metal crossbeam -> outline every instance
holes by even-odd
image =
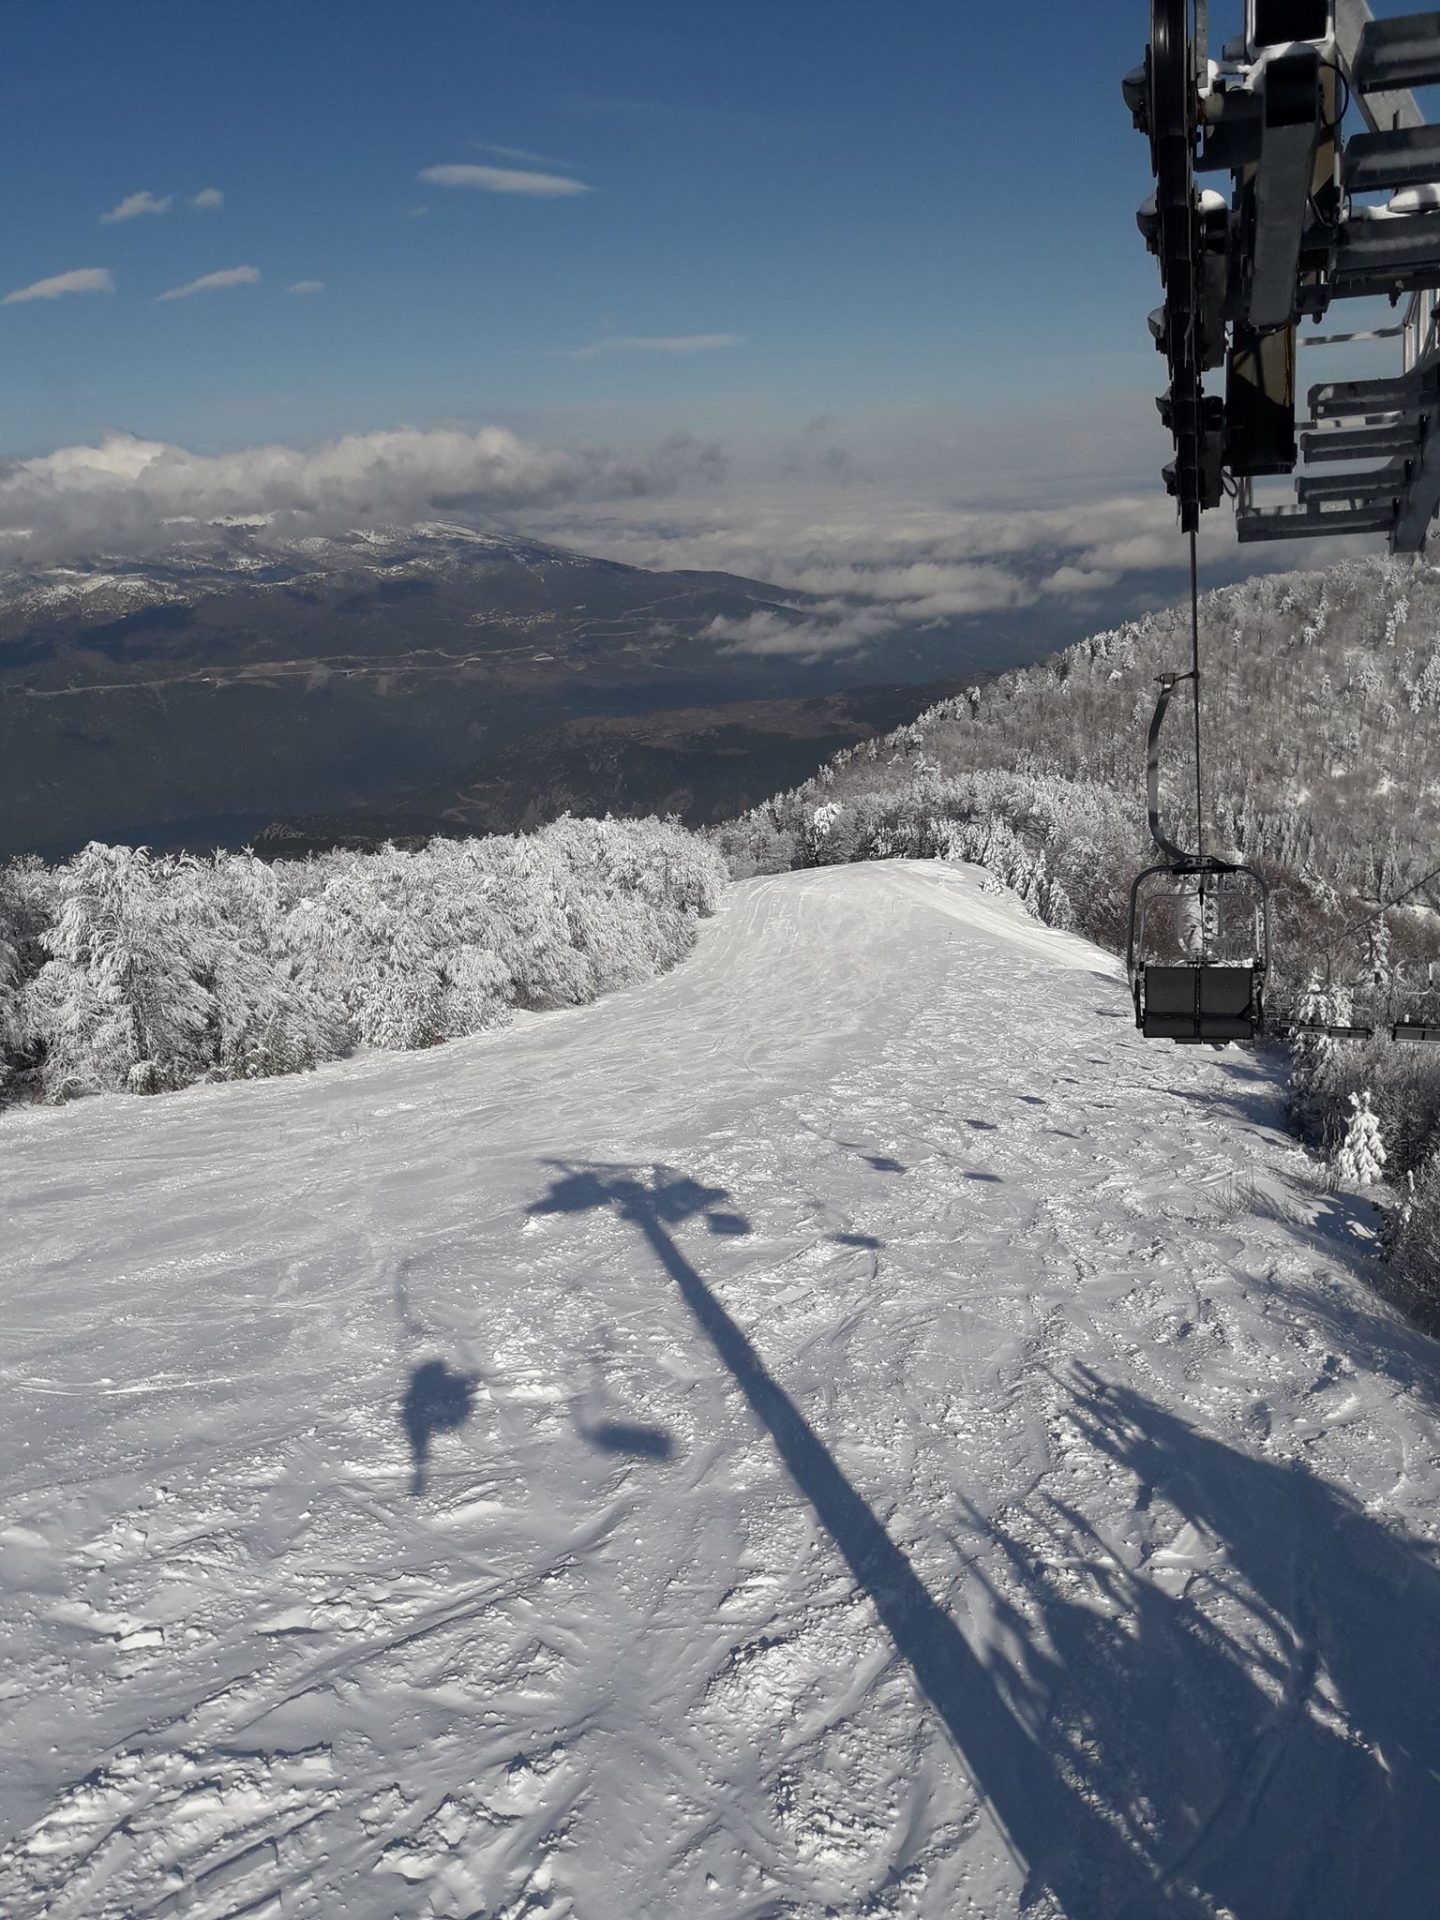
[[[1389,214],[1385,209],[1372,210],[1358,209],[1345,224],[1335,263],[1336,279],[1431,270],[1440,274],[1440,211]]]
[[[1354,136],[1344,145],[1343,178],[1347,190],[1353,193],[1390,190],[1440,181],[1440,126],[1424,125]]]
[[[1408,85],[1394,85],[1383,91],[1357,91],[1356,102],[1371,131],[1413,127],[1424,123],[1424,117]],[[1365,30],[1376,23],[1367,0],[1335,0],[1335,34],[1337,50],[1342,61],[1352,73]]]
[[[1352,84],[1360,96],[1382,95],[1440,82],[1440,13],[1426,12],[1404,16],[1370,20],[1363,28],[1351,65]]]
[[[1296,497],[1303,504],[1328,500],[1349,500],[1359,503],[1397,500],[1404,489],[1408,476],[1406,463],[1396,462],[1381,468],[1348,474],[1326,473],[1300,476],[1296,484]]]
[[[1296,506],[1245,510],[1236,514],[1237,537],[1242,544],[1268,540],[1321,538],[1350,533],[1387,533],[1393,528],[1396,516],[1393,500],[1379,505],[1323,510],[1319,507]]]
[[[1380,413],[1415,416],[1440,401],[1440,383],[1431,375],[1418,372],[1412,374],[1339,382],[1318,383],[1310,388],[1307,397],[1312,416],[1317,420],[1348,418],[1355,415]]]
[[[1419,436],[1415,425],[1402,423],[1305,433],[1300,437],[1303,456],[1310,462],[1346,461],[1373,457],[1378,458],[1409,457],[1419,450]]]

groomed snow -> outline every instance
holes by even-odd
[[[0,1555],[0,1908],[9,1920],[326,1919],[769,1920],[869,1915],[1401,1920],[1436,1912],[1440,1870],[1440,1597],[1435,1347],[1399,1325],[1364,1283],[1375,1218],[1365,1198],[1323,1195],[1279,1127],[1279,1090],[1263,1059],[1140,1042],[1113,961],[983,891],[975,870],[895,862],[745,882],[676,973],[593,1006],[415,1056],[370,1056],[300,1078],[6,1115]]]

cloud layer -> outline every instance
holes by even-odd
[[[1189,559],[1171,501],[1160,492],[1094,499],[1067,506],[985,510],[947,506],[865,485],[826,487],[798,482],[780,495],[754,490],[727,498],[685,498],[637,506],[618,502],[545,508],[527,518],[527,530],[583,551],[648,568],[731,572],[777,587],[782,605],[742,620],[717,620],[710,631],[718,643],[738,651],[808,657],[861,651],[900,631],[1034,608],[1037,629],[1051,630],[1068,607],[1077,631],[1099,629],[1156,599],[1155,575],[1171,578],[1178,597]],[[1239,550],[1228,514],[1213,514],[1201,524],[1201,556],[1209,585],[1272,570],[1319,564],[1327,557],[1305,542]]]
[[[212,540],[217,522],[256,522],[275,541],[368,525],[405,525],[440,512],[489,518],[526,513],[563,502],[673,494],[690,479],[716,476],[722,467],[718,450],[686,438],[669,440],[649,452],[617,453],[598,448],[546,449],[523,440],[505,428],[399,430],[352,436],[307,451],[276,444],[206,457],[169,445],[115,434],[96,446],[71,447],[0,470],[0,560],[40,562],[143,553],[186,540]]]
[[[51,300],[68,295],[90,293],[112,293],[116,290],[110,270],[102,268],[86,268],[74,270],[38,281],[5,295],[0,304],[15,304],[41,300]]]
[[[423,183],[442,187],[467,189],[497,194],[547,198],[569,197],[588,193],[592,190],[584,183],[569,176],[544,172],[468,164],[443,164],[425,168],[416,177]]]
[[[792,482],[777,493],[731,481],[720,449],[683,436],[642,451],[540,445],[502,427],[355,434],[309,450],[271,444],[213,456],[120,434],[0,468],[0,563],[37,565],[139,556],[187,542],[212,546],[225,527],[243,523],[262,544],[374,526],[402,527],[439,516],[528,534],[598,556],[658,570],[722,571],[757,579],[772,587],[774,603],[744,618],[717,619],[707,631],[717,648],[760,655],[881,657],[886,639],[906,633],[1003,632],[1071,637],[1112,624],[1183,590],[1187,556],[1171,502],[1159,493],[1094,499],[1067,506],[979,510],[901,496],[869,483]],[[1331,555],[1295,545],[1237,549],[1227,516],[1206,515],[1200,547],[1207,585],[1279,568],[1320,564]]]

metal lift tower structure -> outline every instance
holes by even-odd
[[[1376,20],[1365,0],[1245,0],[1243,35],[1207,56],[1208,0],[1151,0],[1151,37],[1144,62],[1123,81],[1134,122],[1148,139],[1156,189],[1139,210],[1140,230],[1159,263],[1165,299],[1149,321],[1170,378],[1158,405],[1175,447],[1164,476],[1190,544],[1190,671],[1165,675],[1149,736],[1149,827],[1162,860],[1138,875],[1131,889],[1127,967],[1138,1027],[1149,1037],[1218,1045],[1254,1039],[1266,1029],[1264,995],[1270,964],[1268,888],[1257,869],[1206,850],[1196,536],[1201,514],[1231,494],[1241,541],[1383,532],[1393,553],[1420,553],[1440,502],[1440,129],[1425,122],[1411,88],[1440,83],[1440,11]],[[1335,300],[1371,296],[1406,305],[1397,326],[1322,337],[1316,344],[1399,337],[1402,357],[1398,374],[1311,386],[1308,419],[1297,433],[1296,364],[1301,321],[1321,322]],[[1183,681],[1192,686],[1195,778],[1193,851],[1172,840],[1159,819],[1160,734],[1171,695]],[[1257,505],[1255,480],[1297,473],[1294,505]],[[1440,1039],[1440,1031],[1409,1020],[1390,1028],[1396,1039]],[[1197,176],[1228,177],[1228,192],[1197,184]],[[1356,108],[1367,130],[1344,134]]]
[[[1137,216],[1147,244],[1159,259],[1166,300],[1149,321],[1171,377],[1159,404],[1176,449],[1165,477],[1187,532],[1230,491],[1241,541],[1383,532],[1395,553],[1420,552],[1440,502],[1440,126],[1426,123],[1411,88],[1440,83],[1440,11],[1376,20],[1365,0],[1246,0],[1244,33],[1212,60],[1206,50],[1208,0],[1153,0],[1147,59],[1123,83],[1135,124],[1149,139],[1157,189]],[[1321,323],[1334,301],[1382,295],[1404,312],[1397,324],[1375,331],[1322,336],[1314,345],[1397,336],[1402,364],[1394,376],[1315,384],[1297,432],[1296,364],[1301,322]],[[1296,473],[1295,505],[1257,505],[1254,480]],[[1343,132],[1351,107],[1363,118],[1365,131]],[[1226,181],[1227,192],[1196,181],[1209,175]]]

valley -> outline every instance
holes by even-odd
[[[887,652],[884,672],[864,657],[806,653],[807,597],[726,574],[655,574],[524,540],[440,524],[262,548],[242,529],[201,552],[0,576],[0,856],[63,857],[90,838],[181,848],[243,843],[273,823],[401,813],[468,831],[511,830],[566,810],[676,812],[693,825],[717,819],[803,777],[826,755],[888,729],[987,669],[981,642],[934,630]],[[747,652],[724,637],[759,610],[795,623],[797,652]]]

